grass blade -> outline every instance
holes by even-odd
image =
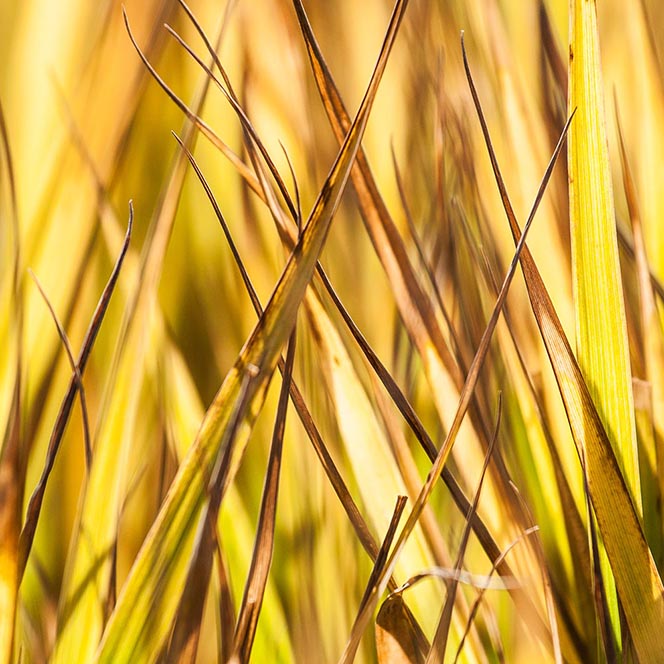
[[[122,247],[106,286],[101,295],[84,340],[66,394],[62,401],[57,418],[52,430],[46,460],[38,483],[29,501],[25,523],[21,532],[20,543],[20,562],[19,569],[22,577],[33,542],[48,480],[73,406],[75,396],[80,384],[80,378],[84,371],[115,287],[129,246],[133,224],[133,206],[130,201],[128,226]]]
[[[612,186],[605,127],[602,80],[597,32],[595,0],[573,0],[570,42],[570,72],[569,109],[578,109],[568,145],[570,184],[570,213],[573,265],[573,278],[577,331],[577,356],[584,378],[613,447],[636,505],[640,510],[640,489],[632,391],[622,286],[618,254]]]
[[[21,422],[23,414],[23,330],[24,318],[22,288],[20,276],[21,247],[14,167],[3,107],[0,103],[0,138],[6,164],[10,198],[10,216],[12,235],[12,266],[10,312],[11,328],[9,346],[14,355],[14,360],[7,373],[12,385],[10,401],[0,447],[0,662],[10,664],[14,646],[18,591],[21,579],[19,545],[19,536],[21,524],[21,507],[25,482],[25,462],[23,458]],[[0,413],[0,424],[4,424],[3,419]],[[0,389],[0,393],[4,398],[4,390]]]

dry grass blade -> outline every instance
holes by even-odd
[[[48,480],[68,421],[79,384],[79,377],[83,374],[120,273],[121,268],[129,246],[133,224],[133,206],[130,200],[128,225],[123,245],[112,272],[100,298],[83,341],[81,349],[66,393],[62,401],[59,412],[52,430],[44,466],[41,475],[28,504],[25,522],[21,532],[19,550],[19,578],[22,577],[33,542]]]
[[[444,661],[448,637],[450,629],[458,582],[458,575],[454,575],[447,585],[447,595],[439,623],[427,659],[427,664],[432,664],[438,661]],[[502,394],[499,394],[498,411],[494,433],[481,470],[478,484],[462,535],[454,571],[460,573],[471,532],[471,517],[476,513],[487,470],[497,441],[502,413]]]
[[[274,544],[274,534],[284,433],[292,373],[295,354],[295,344],[296,336],[294,331],[289,342],[284,371],[272,442],[270,450],[257,531],[252,560],[239,613],[234,636],[233,653],[242,664],[249,661],[264,593],[272,560]]]
[[[393,593],[383,603],[377,615],[375,631],[378,664],[424,664],[425,654],[416,636],[416,632],[412,623],[412,617],[409,613],[401,593]]]
[[[404,496],[398,496],[393,514],[370,576],[364,594],[360,603],[357,616],[351,630],[349,638],[338,664],[349,664],[353,661],[364,631],[364,626],[361,619],[375,604],[376,589],[380,579],[384,576],[386,566],[389,562],[388,555],[402,514],[408,499]]]
[[[579,454],[584,450],[588,471],[589,486],[593,506],[615,578],[618,591],[639,655],[645,661],[657,661],[664,658],[664,635],[659,627],[664,621],[664,590],[642,530],[639,519],[614,453],[573,353],[538,270],[528,250],[522,253],[522,267],[532,308],[554,372]],[[521,244],[522,235],[499,169],[477,93],[467,61],[464,57],[467,76],[498,186],[514,240],[517,244]]]
[[[176,607],[172,598],[180,593],[183,581],[182,566],[186,552],[178,543],[191,542],[192,530],[204,499],[205,488],[220,446],[228,447],[232,468],[226,481],[231,479],[246,444],[249,433],[261,407],[282,347],[293,329],[298,309],[310,281],[357,153],[377,90],[407,2],[397,2],[370,82],[356,118],[324,184],[307,222],[265,310],[207,412],[196,440],[182,463],[168,495],[135,563],[108,624],[98,651],[100,662],[125,662],[136,659],[137,653],[149,660],[159,651],[166,636],[162,627],[146,633],[139,615],[158,613],[163,621],[170,622]],[[257,377],[249,383],[246,399],[242,399],[242,423],[234,440],[228,440],[225,434],[241,393],[241,385],[248,368],[257,368]]]
[[[72,371],[76,378],[81,406],[83,421],[85,450],[86,466],[88,473],[92,462],[92,451],[87,404],[85,396],[85,388],[82,380],[82,376],[74,358],[70,343],[65,330],[56,313],[44,289],[35,274],[30,269],[28,270],[45,302],[50,312],[67,355]]]

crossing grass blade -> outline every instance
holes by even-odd
[[[283,345],[292,331],[299,306],[310,280],[356,155],[385,66],[407,3],[397,1],[369,86],[354,122],[322,188],[307,222],[265,310],[207,412],[195,441],[180,468],[157,518],[134,565],[105,631],[97,656],[100,662],[153,661],[162,647],[182,588],[184,567],[191,551],[193,531],[206,496],[206,488],[218,448],[241,396],[240,424],[234,441],[227,440],[231,479],[263,401]],[[160,624],[148,633],[140,616],[156,613],[160,616]],[[254,374],[247,384],[246,390],[241,388],[248,371]]]

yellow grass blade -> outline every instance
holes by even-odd
[[[576,118],[570,130],[568,149],[570,184],[570,214],[573,260],[573,277],[577,331],[577,355],[579,364],[601,419],[610,439],[636,506],[640,511],[640,491],[629,356],[615,222],[612,187],[604,115],[604,108],[595,1],[573,0],[570,42],[570,73],[569,102],[570,110],[577,109]]]
[[[157,379],[164,381],[164,412],[173,434],[173,442],[178,460],[184,459],[196,434],[204,413],[194,382],[180,354],[171,342],[167,341],[161,372],[157,372]],[[243,580],[250,563],[251,549],[255,535],[254,528],[236,486],[231,484],[224,498],[219,517],[218,528],[229,565],[231,578],[233,582],[233,592],[236,597],[241,596]],[[262,610],[270,617],[257,632],[253,652],[256,661],[294,662],[283,605],[273,584],[267,584]],[[234,623],[227,633],[222,632],[222,637],[231,647]]]
[[[407,2],[397,2],[373,76],[354,122],[314,206],[308,221],[262,316],[207,412],[195,442],[182,464],[169,493],[136,561],[105,631],[97,656],[100,662],[154,661],[167,636],[181,590],[197,518],[206,496],[207,483],[217,455],[227,456],[231,468],[236,466],[263,401],[282,348],[295,323],[297,311],[311,278],[360,144],[372,104]],[[147,632],[143,616],[157,613],[160,618],[159,624]],[[239,418],[237,434],[233,440],[224,435],[235,416]],[[229,469],[227,483],[233,474]]]
[[[621,277],[618,254],[613,197],[604,112],[604,106],[595,1],[573,0],[571,4],[569,76],[569,107],[578,109],[576,120],[571,129],[568,146],[570,209],[573,283],[576,329],[577,358],[583,375],[619,463],[637,510],[642,511],[633,398]],[[600,556],[610,614],[616,636],[620,634],[618,607],[606,555]]]

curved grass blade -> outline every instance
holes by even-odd
[[[184,566],[191,548],[193,531],[205,498],[205,490],[219,447],[241,394],[241,386],[247,370],[256,371],[256,377],[248,385],[241,423],[234,441],[228,441],[230,464],[235,467],[242,453],[253,424],[262,404],[282,347],[292,330],[298,309],[311,278],[357,153],[375,95],[407,4],[405,0],[396,3],[376,67],[358,113],[320,193],[307,222],[265,310],[207,412],[196,440],[180,468],[169,493],[134,565],[105,631],[98,653],[99,662],[152,661],[159,651],[166,636],[164,628],[159,626],[147,634],[142,616],[157,612],[162,622],[168,625],[176,608],[175,599],[181,594]]]
[[[34,281],[47,306],[55,324],[63,346],[65,349],[72,373],[76,378],[81,406],[84,432],[84,437],[86,466],[88,473],[92,462],[92,452],[88,412],[84,386],[79,368],[77,366],[70,343],[65,330],[56,313],[46,293],[38,279],[29,267],[28,270]]]
[[[527,248],[521,253],[521,263],[532,309],[548,354],[565,407],[573,437],[580,455],[584,452],[587,465],[590,494],[599,526],[615,578],[618,592],[639,656],[644,661],[658,661],[664,658],[664,634],[661,629],[664,619],[664,590],[642,530],[639,518],[610,443],[573,353],[538,270]],[[469,84],[495,176],[514,240],[519,245],[523,238],[499,169],[477,93],[464,50],[464,63]]]
[[[71,377],[68,389],[61,404],[59,412],[52,430],[45,462],[41,475],[28,504],[25,523],[21,532],[20,541],[19,572],[22,577],[33,542],[47,484],[73,405],[75,396],[79,386],[79,380],[84,371],[107,309],[129,246],[133,224],[133,203],[129,202],[129,218],[125,239],[111,275],[96,307],[76,362],[76,368]]]

